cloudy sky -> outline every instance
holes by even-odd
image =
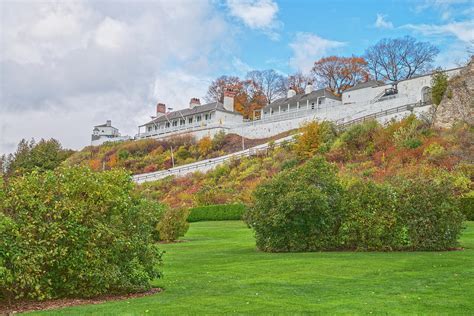
[[[0,8],[0,153],[12,152],[22,138],[57,138],[65,147],[79,149],[90,143],[91,128],[110,119],[122,134],[135,135],[138,126],[153,114],[155,104],[160,101],[175,109],[185,108],[191,97],[203,97],[211,80],[221,74],[243,75],[249,70],[273,68],[285,74],[299,70],[308,71],[315,60],[329,54],[362,54],[366,47],[385,37],[394,37],[408,34],[437,45],[442,50],[436,61],[439,66],[452,67],[467,57],[467,49],[474,41],[474,7],[471,0],[370,1],[314,0],[154,0],[15,1],[1,0]]]

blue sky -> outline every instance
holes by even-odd
[[[240,39],[242,47],[239,58],[253,68],[272,67],[287,73],[295,71],[298,63],[291,63],[294,53],[289,44],[295,42],[302,33],[341,43],[341,44],[323,51],[329,54],[356,55],[363,54],[365,48],[385,37],[397,37],[407,35],[413,36],[423,41],[428,41],[438,46],[441,52],[437,59],[436,64],[445,67],[455,67],[457,63],[465,60],[467,43],[459,37],[473,38],[473,2],[465,1],[372,1],[368,0],[358,1],[312,1],[308,0],[300,1],[293,1],[286,0],[273,2],[279,7],[273,19],[274,25],[267,28],[253,28],[245,24],[245,18],[235,18],[236,23],[243,23],[248,30],[243,33]]]
[[[186,108],[191,97],[203,98],[210,82],[221,74],[243,76],[248,70],[273,68],[286,75],[299,70],[307,73],[316,59],[333,54],[342,55],[362,54],[365,48],[383,38],[410,35],[438,46],[441,51],[435,62],[436,66],[454,67],[468,58],[467,47],[474,44],[474,5],[472,0],[369,1],[265,0],[62,0],[7,0],[0,3],[0,154],[13,151],[22,138],[56,138],[69,148],[79,149],[89,143],[92,127],[110,120],[123,134],[134,135],[137,131],[137,126],[148,120],[157,102],[162,102],[175,109]]]

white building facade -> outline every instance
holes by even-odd
[[[432,74],[425,75],[388,84],[380,81],[370,81],[358,84],[342,93],[340,97],[336,96],[330,91],[326,89],[313,90],[311,84],[307,85],[304,93],[297,94],[294,90],[290,89],[286,97],[278,99],[269,104],[262,109],[260,119],[244,123],[243,116],[234,110],[234,102],[235,92],[229,89],[224,92],[224,99],[222,103],[216,102],[201,105],[199,99],[192,98],[187,109],[176,111],[167,111],[165,104],[159,103],[156,108],[156,113],[149,122],[139,126],[135,139],[155,138],[159,139],[177,136],[190,135],[198,140],[207,136],[213,136],[220,131],[237,134],[249,138],[264,138],[274,136],[280,133],[299,128],[304,123],[315,120],[327,120],[342,123],[356,118],[410,104],[418,104],[417,113],[426,112],[431,103]],[[95,126],[92,138],[92,144],[98,144],[107,141],[123,140],[117,129],[111,126],[111,122],[107,120],[106,124]],[[449,78],[458,75],[462,68],[457,68],[444,71]]]
[[[96,146],[100,145],[106,142],[113,142],[120,141],[129,140],[132,138],[128,136],[121,136],[118,129],[112,126],[111,120],[107,120],[105,124],[98,125],[94,127],[91,138],[91,145]]]

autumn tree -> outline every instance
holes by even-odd
[[[336,95],[341,95],[344,90],[352,87],[359,82],[366,82],[369,78],[369,74],[367,68],[367,63],[363,58],[354,56],[350,57],[345,57],[332,56],[328,57],[322,58],[315,63],[312,71],[317,81],[332,91]]]
[[[425,73],[433,68],[431,64],[439,52],[438,48],[430,43],[418,41],[414,38],[409,36],[392,39],[384,38],[366,50],[364,57],[367,62],[367,66],[374,79],[379,80],[388,80],[393,82],[410,78],[416,75]]]
[[[205,98],[207,102],[215,102],[217,101],[222,103],[224,98],[224,92],[225,88],[230,88],[234,90],[236,94],[234,100],[234,110],[240,113],[246,118],[253,118],[254,111],[263,108],[267,103],[267,99],[260,86],[254,81],[250,79],[241,80],[241,79],[237,77],[221,76],[212,82],[208,89],[208,92]]]
[[[265,97],[267,102],[270,103],[279,98],[285,95],[287,90],[286,87],[285,77],[277,73],[274,69],[262,70],[264,71],[257,70],[251,71],[246,74],[246,79],[251,81],[257,89],[259,94],[263,94]]]

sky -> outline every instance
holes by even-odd
[[[322,57],[336,54],[342,56],[361,55],[367,47],[381,39],[409,35],[438,46],[440,52],[434,64],[445,68],[455,67],[466,60],[474,42],[474,5],[472,0],[400,0],[396,1],[358,0],[151,0],[15,1],[1,0],[0,6],[0,154],[13,152],[21,139],[57,138],[66,148],[79,149],[90,144],[90,137],[94,125],[104,124],[107,119],[125,135],[136,135],[138,126],[146,122],[155,111],[156,103],[161,102],[176,110],[186,108],[191,97],[203,98],[211,81],[222,74],[242,76],[249,70],[274,69],[283,74],[291,74],[297,71],[308,72],[315,61]]]

